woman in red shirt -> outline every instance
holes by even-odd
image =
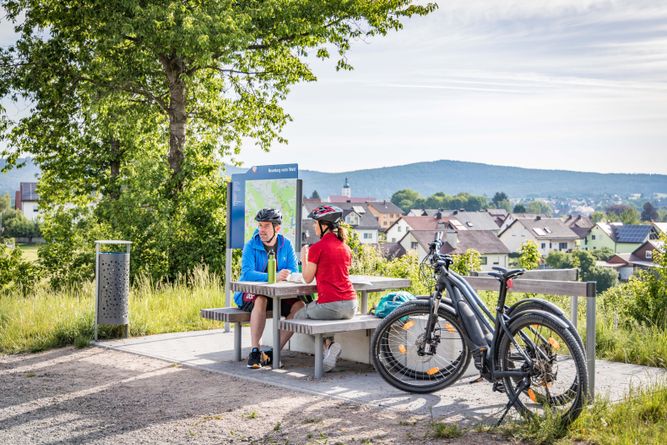
[[[357,296],[349,277],[349,273],[352,257],[350,248],[345,244],[347,237],[346,229],[341,226],[343,211],[338,207],[323,205],[312,211],[308,217],[314,220],[313,228],[321,240],[311,246],[304,246],[301,251],[301,259],[303,266],[303,278],[306,283],[310,283],[316,278],[318,299],[312,302],[295,314],[295,319],[351,319],[357,311]],[[328,371],[334,368],[337,359],[341,352],[340,344],[336,343],[331,339],[325,339],[325,346],[327,350],[324,357],[324,370]]]

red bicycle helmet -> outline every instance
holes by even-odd
[[[343,212],[340,208],[333,206],[325,205],[321,205],[308,214],[308,218],[312,219],[319,222],[325,222],[330,224],[333,228],[337,228],[342,221]]]

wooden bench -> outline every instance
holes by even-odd
[[[229,307],[231,308],[217,308],[201,309],[200,314],[203,318],[217,321],[233,323],[234,325],[234,346],[235,360],[240,361],[242,360],[242,323],[250,321],[250,313],[237,308]],[[273,316],[272,311],[267,311],[267,318],[271,318]]]
[[[382,320],[372,315],[355,315],[353,319],[339,320],[314,320],[310,319],[302,320],[281,320],[280,325],[280,329],[296,333],[310,335],[314,337],[315,354],[314,373],[314,378],[317,379],[321,378],[323,374],[323,335],[328,334],[361,330],[372,330],[376,328]]]

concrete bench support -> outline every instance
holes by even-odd
[[[372,315],[356,315],[354,318],[346,320],[282,320],[280,323],[280,329],[296,333],[309,335],[314,338],[314,349],[315,353],[314,374],[314,379],[320,379],[323,374],[323,346],[322,342],[325,334],[331,334],[362,330],[374,330],[382,320]]]

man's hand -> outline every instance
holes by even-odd
[[[291,271],[287,269],[282,269],[277,275],[276,280],[279,281],[285,281],[291,272]]]
[[[305,246],[302,246],[300,254],[301,260],[302,265],[304,265],[308,262],[308,258],[309,246],[307,245],[303,245]]]

